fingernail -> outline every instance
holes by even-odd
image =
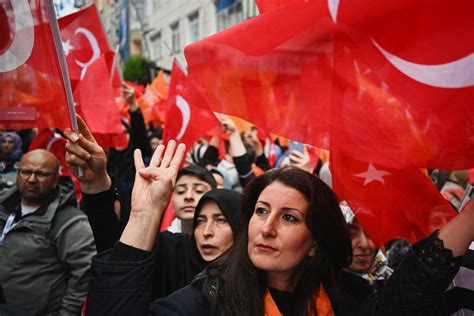
[[[78,133],[72,132],[74,133],[70,133],[68,136],[69,140],[75,143],[76,142],[80,139],[79,138],[77,134]]]

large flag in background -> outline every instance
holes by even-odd
[[[47,1],[37,0],[0,1],[0,129],[14,129],[38,127],[42,128],[51,127],[64,128],[71,127],[69,109],[68,111],[66,92],[50,23],[50,19],[56,19],[55,16],[48,17]]]
[[[442,0],[387,0],[374,2],[366,0],[342,1],[310,1],[297,0],[271,7],[261,15],[188,46],[185,51],[189,67],[189,77],[209,103],[213,110],[242,117],[265,129],[293,139],[328,149],[330,142],[335,142],[355,158],[394,167],[426,167],[450,169],[468,168],[473,166],[474,146],[474,110],[472,98],[474,93],[474,3],[470,0],[460,0],[454,5]],[[333,103],[337,103],[338,112],[333,111]],[[353,141],[346,145],[347,134]],[[285,27],[281,28],[281,21],[285,21]]]
[[[169,92],[166,107],[166,117],[163,136],[163,142],[166,144],[169,140],[173,139],[186,144],[188,151],[198,139],[206,134],[210,130],[219,125],[219,122],[214,114],[210,109],[206,108],[206,102],[189,81],[178,64],[174,62],[171,75]]]
[[[333,157],[331,170],[335,175],[335,191],[347,200],[371,235],[379,244],[391,238],[402,236],[412,241],[443,225],[453,214],[433,185],[419,172],[417,168],[468,169],[474,165],[474,1],[460,0],[454,5],[442,0],[391,0],[375,1],[291,0],[271,1],[259,0],[258,4],[262,14],[238,25],[188,46],[184,51],[189,67],[189,78],[214,111],[239,116],[275,134],[330,150]]]
[[[417,168],[403,169],[390,168],[353,159],[346,155],[342,151],[332,150],[330,157],[330,168],[332,175],[332,187],[340,199],[346,200],[373,241],[379,246],[393,238],[403,238],[413,242],[425,237],[435,230],[443,226],[456,215],[456,212],[442,196],[428,177]]]

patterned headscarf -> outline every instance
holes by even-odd
[[[372,285],[378,281],[388,279],[394,271],[388,265],[388,261],[386,257],[380,249],[376,253],[374,261],[372,265],[367,273],[361,273],[353,270],[349,268],[348,270],[352,273],[356,274],[368,281],[369,284]],[[355,215],[349,206],[341,203],[340,207],[347,224],[351,225],[355,218]]]

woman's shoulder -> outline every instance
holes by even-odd
[[[176,291],[165,298],[161,298],[153,302],[150,306],[150,311],[152,315],[192,315],[201,316],[208,315],[209,303],[202,290],[202,287],[195,284],[190,284]]]

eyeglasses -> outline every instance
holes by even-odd
[[[18,169],[18,172],[20,176],[24,178],[29,178],[33,173],[37,179],[41,181],[45,180],[49,177],[52,176],[57,175],[57,173],[53,173],[41,171],[36,171],[29,169]]]

